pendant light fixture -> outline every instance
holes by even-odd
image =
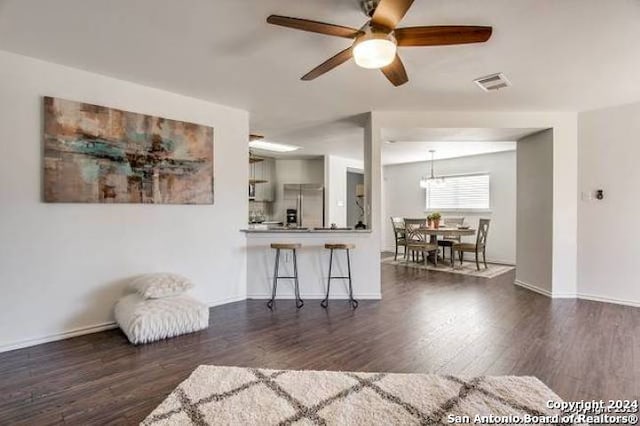
[[[444,184],[444,178],[436,177],[434,170],[434,158],[435,150],[429,150],[431,155],[431,159],[430,176],[428,177],[422,177],[420,181],[420,188],[427,188],[433,185],[439,186]]]

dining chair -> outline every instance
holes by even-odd
[[[454,267],[454,256],[453,245],[457,243],[462,243],[460,234],[445,234],[442,239],[438,241],[438,245],[442,247],[443,253],[443,258],[446,258],[446,248],[448,247],[450,251],[451,266]],[[464,224],[465,217],[444,217],[443,222],[445,227],[456,227]]]
[[[464,252],[470,252],[475,253],[475,259],[477,270],[480,271],[479,258],[479,253],[482,253],[485,269],[488,268],[486,260],[486,245],[490,221],[490,219],[480,219],[475,244],[471,243],[455,243],[453,246],[453,250],[459,253],[460,264],[462,265],[464,258]]]
[[[413,254],[418,253],[418,263],[420,260],[420,254],[422,254],[425,266],[427,265],[428,255],[433,253],[433,264],[438,266],[438,251],[440,250],[437,244],[433,244],[427,241],[426,235],[418,231],[421,225],[410,225],[407,228],[407,249],[411,251]]]
[[[399,246],[403,246],[403,254],[406,258],[407,246],[407,240],[405,223],[404,218],[398,217],[391,217],[391,220],[394,234],[395,244],[395,253],[394,260],[397,260]]]
[[[405,228],[408,231],[406,232],[408,244],[411,240],[420,242],[424,242],[425,239],[423,235],[413,232],[410,233],[409,230],[412,229],[427,225],[427,220],[423,218],[404,218]],[[408,248],[405,254],[405,259],[408,258],[409,250]],[[414,261],[415,259],[415,251],[411,251]]]
[[[403,218],[405,225],[411,225],[426,226],[427,222],[428,221],[424,218]]]

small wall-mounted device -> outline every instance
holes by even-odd
[[[593,190],[585,191],[581,193],[581,197],[582,201],[590,202],[591,201],[595,201],[595,200],[599,201],[604,199],[604,190],[602,189],[595,189],[597,190]]]

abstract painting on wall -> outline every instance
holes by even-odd
[[[191,204],[213,204],[213,127],[156,117],[56,98],[44,97],[44,199],[48,202]]]

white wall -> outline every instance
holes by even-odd
[[[246,225],[247,197],[247,152],[248,116],[246,112],[82,71],[0,51],[0,143],[3,161],[0,176],[0,351],[78,332],[100,329],[111,325],[113,304],[123,291],[124,280],[135,274],[158,271],[170,271],[186,275],[196,282],[195,296],[211,305],[246,298],[245,236],[237,231]],[[41,201],[42,151],[42,99],[44,95],[58,97],[214,126],[215,204],[211,206],[157,205],[46,204]]]
[[[333,156],[325,156],[325,167],[326,207],[327,227],[331,224],[335,223],[337,227],[347,227],[347,169],[352,169],[364,170],[364,162],[362,161]]]
[[[577,224],[578,212],[577,179],[577,114],[569,112],[521,112],[475,111],[454,112],[450,111],[374,111],[372,115],[372,124],[373,139],[379,144],[382,129],[391,128],[552,128],[554,140],[553,147],[553,259],[552,282],[554,296],[575,295],[577,290]],[[388,217],[378,216],[378,220],[385,220],[379,226],[387,226]]]
[[[381,148],[382,144],[380,126],[374,111],[366,115],[364,122],[364,167],[365,189],[364,205],[365,215],[365,223],[371,231],[371,236],[367,242],[369,250],[376,254],[376,258],[372,256],[367,259],[371,265],[378,265],[380,258],[383,231],[382,224],[382,173]],[[368,270],[370,285],[373,288],[381,288],[381,272],[380,268],[376,267]]]
[[[546,130],[519,140],[517,146],[517,258],[516,283],[533,290],[548,295],[553,295],[552,278],[553,243],[553,130]]]
[[[465,217],[465,223],[477,229],[479,218],[490,218],[491,222],[487,248],[488,261],[515,264],[516,224],[516,151],[471,156],[435,161],[435,171],[440,176],[485,172],[491,173],[491,211],[474,213],[466,212],[443,212],[443,217]],[[386,222],[384,230],[385,239],[384,246],[385,250],[395,250],[394,237],[389,217],[394,216],[420,218],[426,217],[425,208],[426,194],[424,189],[419,187],[419,179],[429,171],[430,162],[411,163],[385,166],[383,170],[383,199]],[[475,241],[475,237],[467,239],[469,243]]]
[[[640,279],[636,263],[640,256],[640,192],[637,187],[640,180],[640,169],[637,162],[640,157],[640,144],[637,139],[640,134],[640,103],[630,105],[579,113],[579,188],[586,196],[579,202],[578,229],[578,293],[580,297],[601,300],[619,302],[640,306]],[[589,200],[587,194],[598,189],[604,189],[604,200]]]

